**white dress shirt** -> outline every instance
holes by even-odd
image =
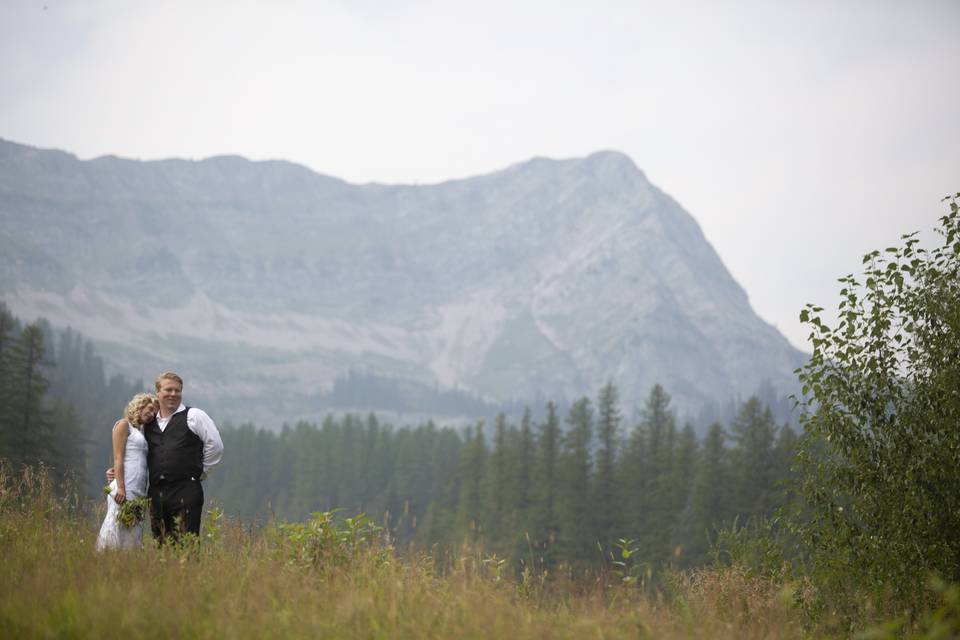
[[[200,438],[203,443],[203,469],[205,473],[221,461],[224,447],[218,430],[212,419],[202,410],[195,407],[190,407],[187,414],[187,428]],[[177,410],[165,419],[158,414],[156,418],[160,431],[164,431],[173,415],[186,409],[185,405],[181,403]]]

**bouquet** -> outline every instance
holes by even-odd
[[[127,500],[120,504],[116,516],[118,523],[127,528],[132,527],[141,523],[149,511],[150,499],[146,496],[133,499]]]

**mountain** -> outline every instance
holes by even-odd
[[[404,381],[429,389],[456,389],[493,402],[576,398],[611,380],[618,384],[627,414],[658,381],[673,395],[675,405],[685,412],[752,392],[763,381],[791,391],[802,354],[751,309],[746,293],[732,278],[690,214],[650,182],[626,155],[609,150],[568,161],[536,158],[487,175],[429,185],[352,184],[282,161],[253,162],[236,156],[143,162],[108,156],[82,162],[71,154],[0,141],[0,296],[20,318],[45,317],[55,325],[72,326],[93,340],[117,371],[147,380],[168,367],[187,378],[187,399],[200,398],[220,416],[272,425],[313,415],[337,379],[355,372]]]

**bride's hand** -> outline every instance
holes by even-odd
[[[115,479],[115,474],[114,469],[112,466],[111,468],[107,469],[105,473],[106,479],[108,483],[111,482]]]
[[[121,487],[118,487],[114,495],[114,499],[117,504],[122,504],[125,500],[125,488]]]

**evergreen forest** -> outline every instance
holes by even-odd
[[[636,551],[632,561],[645,567],[702,565],[709,560],[710,539],[723,524],[770,516],[784,503],[784,487],[798,436],[789,425],[776,425],[770,409],[754,396],[742,404],[729,424],[714,423],[701,442],[690,424],[678,425],[667,391],[658,385],[651,389],[639,422],[629,425],[621,414],[616,386],[607,384],[596,399],[581,398],[563,415],[548,401],[542,420],[534,422],[528,409],[516,425],[501,412],[490,425],[479,422],[462,430],[428,423],[397,427],[380,423],[376,415],[327,417],[321,425],[303,422],[276,432],[251,425],[220,425],[227,453],[206,483],[207,495],[228,513],[251,523],[303,520],[315,512],[341,509],[346,514],[364,513],[384,525],[398,545],[451,550],[467,544],[505,560],[518,571],[530,565],[546,569],[561,564],[585,569],[604,564],[623,547]],[[0,455],[17,465],[42,463],[55,470],[60,479],[75,481],[89,497],[100,497],[104,470],[111,462],[109,430],[129,398],[146,385],[104,376],[104,365],[89,342],[72,330],[55,331],[42,321],[24,326],[4,308],[0,311],[2,368],[7,379]]]

